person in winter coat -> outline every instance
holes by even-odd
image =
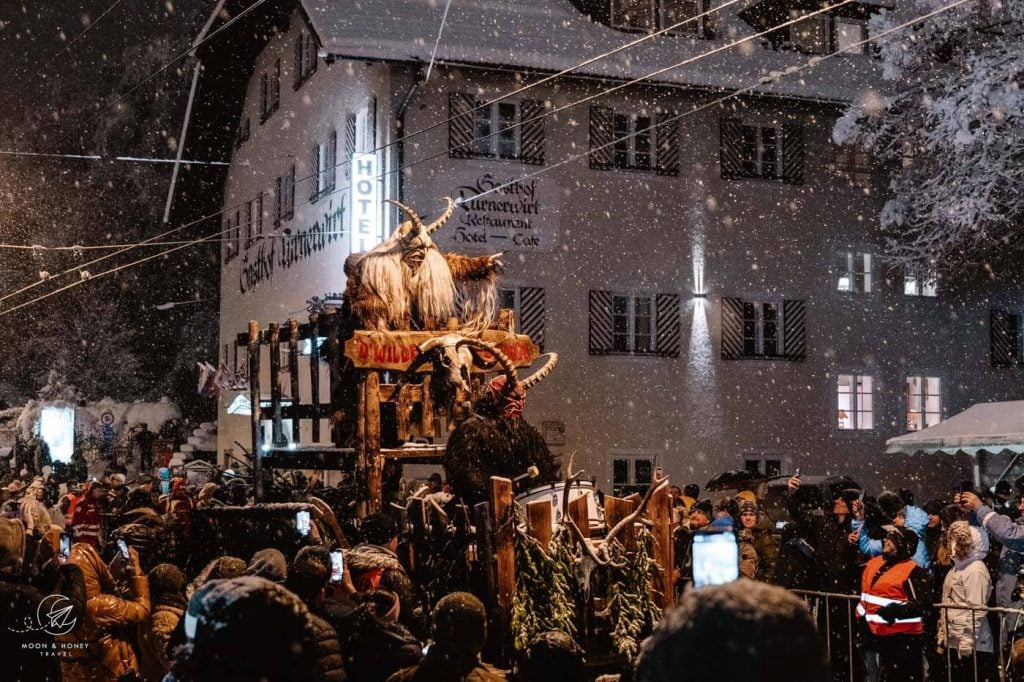
[[[49,512],[42,501],[44,486],[42,478],[36,477],[26,489],[19,506],[20,519],[25,526],[27,533],[36,537],[40,537],[50,528],[51,520]]]
[[[185,593],[189,600],[197,590],[209,581],[235,578],[245,574],[247,566],[242,559],[230,556],[222,556],[210,561],[199,573],[188,586]]]
[[[87,488],[82,499],[78,501],[73,511],[70,525],[74,529],[76,542],[87,543],[96,549],[100,548],[100,534],[103,508],[103,500],[107,491],[107,486],[99,481],[93,481]]]
[[[345,560],[355,588],[359,591],[381,588],[397,593],[400,603],[400,622],[418,637],[424,638],[427,630],[425,620],[419,607],[420,603],[413,584],[404,568],[397,558],[398,536],[398,526],[392,519],[381,514],[364,517],[360,526],[364,542],[345,552]]]
[[[985,612],[966,609],[942,609],[937,635],[940,649],[950,649],[950,679],[956,682],[997,682],[999,678],[993,635]],[[948,533],[953,550],[954,566],[946,575],[942,590],[942,603],[985,607],[992,592],[992,581],[984,561],[988,548],[983,536],[986,531],[968,525],[967,521],[957,521],[949,528]],[[975,667],[979,673],[975,679]]]
[[[128,631],[148,619],[150,606],[148,582],[140,567],[137,553],[129,548],[130,559],[125,561],[119,552],[111,567],[123,577],[129,599],[118,597],[118,586],[111,571],[93,546],[85,543],[77,543],[72,546],[69,561],[82,570],[86,591],[86,612],[84,622],[69,633],[58,636],[58,642],[65,646],[68,655],[59,659],[64,680],[78,682],[111,681],[139,668],[136,655],[127,635]]]
[[[341,648],[335,628],[316,613],[324,600],[331,576],[331,564],[329,554],[325,548],[311,546],[300,549],[288,570],[285,587],[299,597],[310,611],[311,625],[315,635],[315,649],[313,654],[316,659],[316,671],[317,679],[334,682],[345,682],[346,676]]]
[[[387,682],[493,682],[507,679],[504,673],[482,662],[479,657],[487,636],[487,618],[484,606],[474,595],[463,592],[455,592],[444,597],[436,604],[433,615],[432,642],[424,659],[416,666],[404,669],[389,677]]]
[[[919,682],[923,680],[922,656],[924,643],[924,621],[932,603],[931,584],[927,573],[913,559],[919,541],[916,532],[904,527],[884,526],[883,554],[873,558],[865,565],[861,583],[861,598],[856,610],[857,617],[864,623],[871,636],[869,649],[878,655],[878,682]]]
[[[999,572],[995,586],[995,599],[997,607],[1010,608],[1014,605],[1013,593],[1017,583],[1018,572],[1024,563],[1024,516],[1020,516],[1016,521],[997,513],[983,503],[977,495],[971,492],[962,492],[955,501],[971,516],[973,522],[985,529],[992,538],[1003,546],[1000,557]],[[1024,512],[1024,495],[1018,501],[1019,508]]]
[[[774,578],[774,571],[778,558],[778,541],[773,534],[771,528],[761,521],[761,517],[756,503],[745,499],[739,502],[739,518],[741,527],[740,534],[747,534],[756,554],[758,562],[755,579],[765,582],[772,582]]]
[[[148,682],[160,682],[171,667],[167,648],[171,636],[182,616],[187,603],[184,593],[186,578],[177,567],[171,564],[159,564],[147,574],[150,588],[151,610],[150,617],[138,626],[137,637],[141,677]]]
[[[885,491],[878,496],[877,503],[885,515],[888,523],[900,527],[906,526],[918,536],[917,547],[912,558],[918,565],[927,570],[931,564],[926,541],[926,532],[929,522],[929,515],[918,507],[908,504],[896,493]],[[882,540],[871,539],[866,532],[862,532],[864,517],[864,505],[858,502],[854,507],[855,520],[853,524],[853,530],[858,531],[858,545],[860,553],[869,557],[875,557],[882,554]]]
[[[636,682],[676,682],[680,680],[708,682],[763,681],[825,682],[828,668],[824,648],[803,600],[783,589],[761,583],[740,580],[726,585],[710,586],[688,592],[677,605],[667,610],[650,637],[642,643],[636,669]]]
[[[246,569],[245,574],[264,578],[276,583],[285,583],[288,568],[286,558],[280,551],[274,548],[266,548],[255,553]]]
[[[817,559],[815,549],[801,536],[797,525],[793,523],[787,523],[781,531],[778,555],[773,577],[775,584],[786,589],[817,590],[819,585],[818,578],[818,573],[815,566]]]
[[[343,648],[346,654],[349,682],[382,682],[401,669],[417,665],[423,658],[422,645],[398,620],[400,605],[396,594],[385,590],[374,590],[356,595],[359,604],[343,631],[339,628],[339,636],[343,638]]]
[[[175,650],[170,672],[164,677],[165,682],[225,682],[231,680],[259,680],[263,682],[316,682],[315,638],[308,610],[300,599],[282,586],[257,576],[242,576],[237,578],[212,581],[202,586],[191,598],[182,621],[187,642]]]

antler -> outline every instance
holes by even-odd
[[[408,235],[412,227],[416,227],[418,231],[423,229],[423,225],[422,220],[418,214],[410,208],[397,200],[389,199],[386,201],[396,206],[408,215],[410,219],[409,227],[404,227],[406,222],[399,226],[399,232],[400,236],[404,237]]]
[[[623,529],[632,525],[635,521],[641,517],[654,494],[667,486],[669,481],[668,477],[663,477],[659,479],[657,477],[649,487],[645,495],[636,509],[617,523],[607,534],[602,545],[603,548],[609,546]]]
[[[410,363],[403,374],[396,383],[391,395],[390,400],[396,400],[399,394],[401,387],[410,381],[416,374],[421,366],[430,361],[430,353],[440,347],[454,343],[459,338],[458,335],[447,334],[439,337],[433,337],[422,343],[418,348],[419,353]]]
[[[557,364],[559,359],[558,354],[553,351],[547,354],[549,357],[545,364],[539,370],[520,382],[520,384],[524,390],[528,390],[546,378],[551,372]]]
[[[451,197],[444,197],[447,202],[447,207],[443,213],[434,221],[425,227],[426,234],[429,235],[443,226],[452,216],[454,212],[454,203]]]
[[[478,339],[467,338],[463,338],[456,343],[456,347],[465,345],[491,353],[502,367],[507,377],[505,390],[510,390],[518,381],[518,373],[512,362],[499,348],[492,344]]]

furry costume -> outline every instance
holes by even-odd
[[[449,197],[446,213],[425,227],[418,215],[398,202],[391,201],[408,214],[410,220],[403,223],[383,242],[366,253],[350,255],[343,267],[348,278],[345,295],[351,311],[364,329],[379,331],[419,329],[430,330],[442,328],[457,311],[456,298],[461,298],[463,322],[471,329],[483,329],[494,319],[497,302],[497,276],[503,267],[498,255],[470,257],[452,253],[441,253],[430,237],[431,233],[442,226],[452,216],[454,205]]]

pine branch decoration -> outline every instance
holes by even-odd
[[[611,636],[617,651],[630,660],[635,658],[641,641],[651,631],[663,614],[652,597],[658,593],[652,588],[652,579],[656,585],[662,570],[654,559],[654,537],[646,527],[641,527],[636,540],[637,550],[631,558],[622,544],[615,540],[608,549],[610,557],[608,595],[605,610],[598,614],[609,619],[613,626]]]

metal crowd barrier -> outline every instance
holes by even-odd
[[[834,655],[833,619],[837,613],[846,623],[845,642],[841,642],[846,654],[847,681],[852,682],[877,682],[877,669],[872,671],[866,661],[863,677],[857,678],[856,656],[863,656],[864,652],[855,644],[857,620],[853,612],[860,599],[859,595],[832,593],[809,590],[791,590],[796,594],[803,597],[818,628],[823,628],[827,656],[830,664],[839,657]],[[937,603],[932,606],[939,615],[944,611],[971,611],[972,640],[977,643],[977,632],[975,622],[975,613],[982,612],[988,615],[998,614],[998,628],[992,625],[993,646],[997,654],[999,679],[1006,682],[1012,679],[1021,680],[1019,676],[1011,679],[1007,670],[1007,650],[1014,640],[1012,633],[1016,631],[1019,625],[1024,626],[1024,609],[964,605],[949,603]],[[932,628],[926,628],[924,650],[937,647],[936,626]],[[954,682],[951,663],[954,652],[947,646],[945,650],[946,663],[945,682]],[[932,682],[939,682],[942,678],[935,675],[936,671],[926,671],[927,656],[922,656],[922,679]],[[978,658],[973,656],[973,682],[983,682],[979,676]],[[947,644],[949,640],[948,626],[949,619],[940,617],[939,621],[945,624]],[[843,605],[834,609],[835,601]],[[961,677],[955,682],[963,682]]]

